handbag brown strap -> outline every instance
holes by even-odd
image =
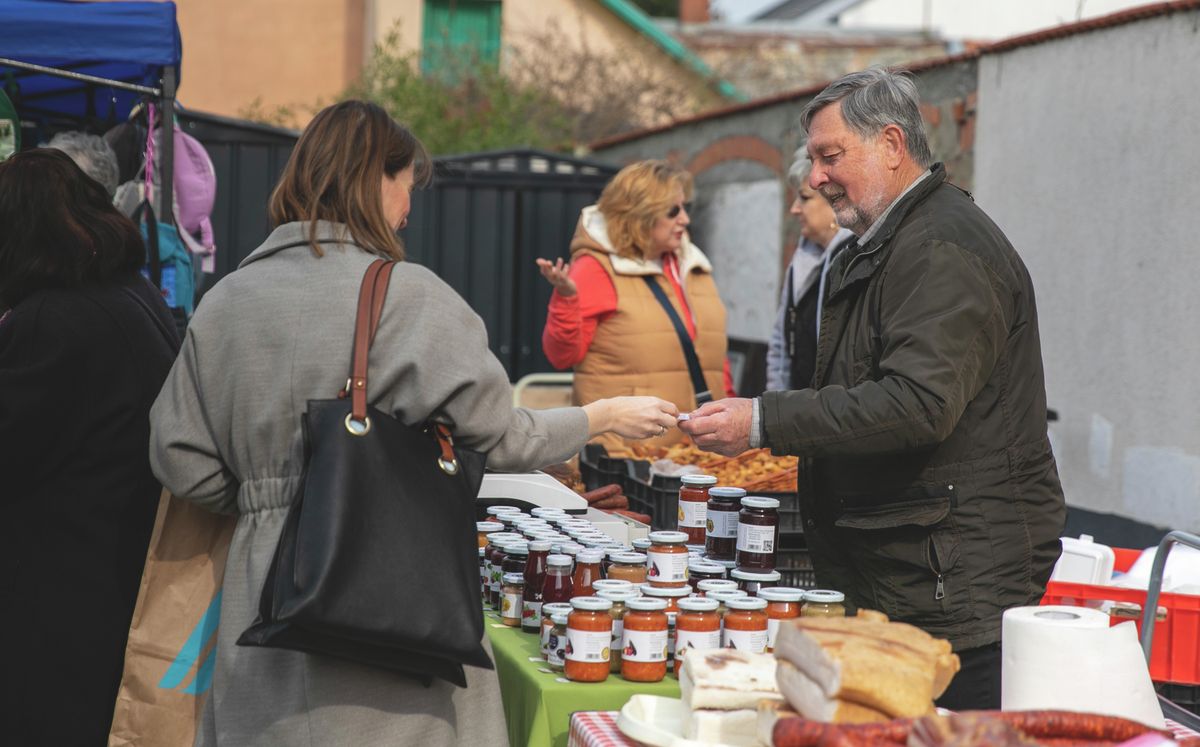
[[[367,390],[369,351],[379,325],[392,271],[396,263],[380,259],[371,264],[364,275],[359,296],[355,327],[350,384],[351,412],[346,421],[346,427],[353,435],[364,435],[371,428],[367,412]],[[453,450],[453,442],[449,428],[442,424],[435,424],[431,429],[436,437],[440,448],[439,466],[448,474],[457,474],[458,462]]]

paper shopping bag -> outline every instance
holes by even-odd
[[[176,498],[164,490],[158,509],[128,639],[123,672],[108,743],[110,747],[190,747],[193,742],[205,697],[212,683],[223,574],[236,517],[215,514]]]

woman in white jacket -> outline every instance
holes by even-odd
[[[807,389],[812,378],[818,337],[822,279],[834,254],[855,237],[852,233],[838,225],[833,211],[827,200],[807,184],[811,166],[803,146],[796,151],[788,177],[789,185],[797,196],[788,211],[799,219],[801,238],[784,279],[777,318],[769,343],[767,358],[767,390]]]

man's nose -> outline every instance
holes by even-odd
[[[810,173],[809,186],[814,190],[819,190],[821,186],[826,184],[830,181],[824,168],[814,165]]]

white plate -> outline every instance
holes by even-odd
[[[679,699],[640,694],[632,696],[619,713],[616,723],[621,732],[632,739],[653,747],[723,747],[716,743],[695,741],[684,738],[684,723],[686,716],[686,708]]]

